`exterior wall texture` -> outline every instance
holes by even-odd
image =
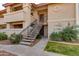
[[[23,5],[23,9],[18,11],[11,12],[10,9],[11,7],[10,6],[6,7],[7,11],[7,12],[8,13],[4,14],[4,18],[3,19],[1,18],[0,17],[1,21],[0,19],[0,24],[6,24],[7,26],[7,28],[5,29],[0,29],[0,32],[5,32],[9,35],[13,33],[18,33],[22,31],[22,29],[27,27],[31,22],[31,5],[28,3],[24,3]],[[10,27],[10,23],[13,22],[17,22],[18,21],[22,21],[23,23],[23,28],[21,29],[11,29]],[[16,6],[17,6],[17,5],[16,4]]]
[[[48,34],[48,36],[49,38],[49,35],[53,32],[57,31],[61,31],[64,27],[68,26],[69,23],[71,27],[72,26],[75,25],[76,19],[75,9],[76,5],[75,4],[67,3],[56,3],[58,4],[54,3],[50,4],[44,6],[40,8],[40,7],[36,9],[33,10],[33,16],[31,15],[32,9],[31,4],[27,3],[23,3],[23,9],[15,12],[11,12],[10,8],[12,8],[10,6],[6,7],[7,11],[7,14],[4,14],[4,19],[0,18],[1,20],[0,19],[0,24],[6,24],[7,26],[7,28],[3,30],[0,29],[0,32],[6,32],[7,34],[11,34],[15,32],[18,33],[22,31],[22,29],[27,27],[33,20],[37,19],[39,23],[39,15],[40,13],[44,13],[45,12],[47,19],[47,21],[48,25],[47,23],[48,27],[47,25],[48,29],[46,28],[45,32],[46,31],[48,31],[48,33],[47,32],[44,34]],[[16,22],[17,21],[23,21],[23,28],[21,29],[10,29],[10,25],[9,22]],[[41,12],[42,11],[44,12]]]
[[[53,32],[57,31],[61,31],[64,27],[68,26],[69,23],[70,25],[71,26],[75,25],[75,18],[76,20],[75,13],[75,4],[71,4],[70,2],[70,4],[66,3],[64,4],[54,4],[48,5],[48,36]]]

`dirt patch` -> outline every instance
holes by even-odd
[[[56,42],[66,44],[75,45],[79,45],[79,42],[76,41],[72,42],[60,41],[48,41],[51,42]]]
[[[78,43],[79,45],[79,40],[75,40],[77,41],[72,41],[69,43]]]
[[[0,40],[0,44],[7,45],[11,45],[12,43],[11,44],[10,40],[2,40],[1,42]]]
[[[3,50],[0,51],[0,56],[18,56],[16,55],[11,53]]]
[[[56,41],[57,42],[62,42],[67,43],[78,44],[79,46],[79,38],[78,40],[68,41]],[[51,42],[52,42],[56,40],[48,40]]]
[[[75,44],[79,44],[79,40],[75,40],[77,41],[62,41],[60,42],[65,42]]]

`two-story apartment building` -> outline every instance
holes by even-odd
[[[19,33],[24,29],[30,25],[34,20],[37,20],[37,23],[41,23],[42,25],[42,27],[40,33],[42,36],[48,37],[51,33],[55,31],[59,31],[63,29],[65,27],[69,25],[71,26],[76,25],[76,4],[72,3],[43,3],[39,4],[29,3],[7,3],[2,5],[6,8],[5,9],[0,11],[0,32],[5,32],[9,35],[15,32],[15,33]]]

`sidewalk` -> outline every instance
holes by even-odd
[[[44,51],[44,49],[48,41],[48,39],[44,39],[44,37],[41,41],[40,39],[40,43],[39,41],[35,46],[31,47],[22,45],[0,45],[0,50],[4,50],[12,53],[20,56],[63,56],[60,54],[52,53]]]

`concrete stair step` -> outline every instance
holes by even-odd
[[[21,41],[28,42],[33,42],[35,40],[28,40],[30,39],[26,40],[28,39],[24,39]]]
[[[23,37],[23,39],[32,40],[35,38],[27,37]]]
[[[34,40],[39,33],[40,29],[41,31],[42,26],[40,25],[33,27],[33,29],[31,33],[25,34],[25,31],[22,32],[24,32],[22,41],[19,43],[22,45],[30,45],[31,46],[33,44]],[[36,23],[36,25],[37,25],[37,24]]]
[[[29,46],[33,43],[29,42],[20,42],[21,45],[27,45]]]

